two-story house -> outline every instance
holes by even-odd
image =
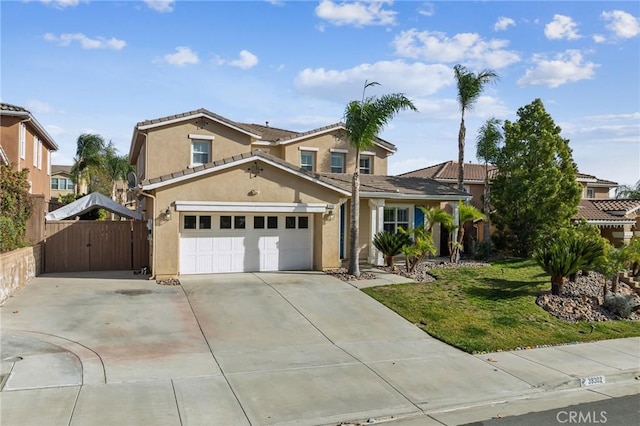
[[[22,107],[0,102],[0,161],[10,165],[13,170],[20,170],[29,169],[30,193],[43,195],[45,201],[49,201],[51,197],[50,188],[51,158],[51,152],[56,151],[58,147],[53,139],[45,129],[29,111]]]
[[[634,233],[640,236],[640,200],[615,200],[610,198],[613,190],[617,187],[618,183],[598,178],[592,175],[577,172],[576,180],[582,185],[583,191],[574,220],[584,219],[589,223],[599,227],[602,235],[616,245],[629,242]],[[464,170],[464,182],[465,191],[472,195],[471,203],[482,211],[483,203],[485,168],[484,164],[470,163],[465,163]],[[457,186],[458,163],[454,161],[448,161],[399,175],[401,176],[427,177],[448,185]],[[470,226],[466,234],[480,241],[483,239],[483,231],[482,220]],[[490,179],[495,172],[496,167],[488,165]]]
[[[72,178],[71,170],[72,166],[66,165],[51,165],[51,198],[57,200],[61,196],[72,194],[75,194],[75,185]]]
[[[352,173],[355,169],[355,152],[346,138],[343,125],[339,123],[303,132],[298,132],[262,125],[235,122],[204,109],[140,122],[134,128],[129,155],[130,164],[135,165],[138,179],[137,192],[141,201],[139,208],[149,222],[152,244],[150,264],[157,278],[203,273],[315,269],[322,270],[340,267],[347,250]],[[382,230],[393,231],[424,223],[419,206],[435,206],[470,199],[468,194],[430,179],[387,176],[387,160],[396,150],[395,145],[378,138],[374,145],[363,153],[358,166],[361,174],[360,235],[361,260],[382,265],[382,258],[372,245],[373,235]]]

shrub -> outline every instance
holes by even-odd
[[[381,231],[374,236],[373,245],[382,253],[385,258],[385,262],[387,266],[393,266],[393,257],[400,254],[405,246],[412,243],[411,239],[408,235],[399,233],[391,233],[387,231]]]
[[[0,225],[0,252],[6,252],[25,246],[24,239],[27,219],[31,216],[32,206],[29,196],[28,169],[20,171],[13,171],[9,165],[0,165],[0,202],[0,217],[3,221]]]
[[[629,295],[624,295],[617,293],[606,293],[604,299],[603,307],[609,311],[622,318],[628,318],[630,315],[634,307],[634,301],[633,296]]]

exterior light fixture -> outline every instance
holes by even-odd
[[[171,220],[171,211],[169,207],[167,207],[167,208],[164,212],[164,216],[166,220]]]

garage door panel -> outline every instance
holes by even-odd
[[[180,274],[193,274],[258,271],[297,270],[312,269],[312,229],[284,229],[285,215],[279,215],[279,229],[253,229],[253,216],[244,214],[238,214],[246,217],[246,229],[191,230],[183,231],[180,240]],[[220,224],[219,218],[213,216],[211,223]]]

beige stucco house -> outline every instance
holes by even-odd
[[[140,122],[134,128],[129,155],[129,163],[136,166],[137,182],[133,182],[141,202],[138,208],[148,221],[152,248],[150,265],[158,279],[180,275],[248,271],[299,270],[324,270],[340,267],[347,251],[351,174],[355,167],[355,153],[347,141],[342,124],[338,123],[304,132],[296,132],[263,125],[238,123],[204,109]],[[362,154],[359,166],[361,175],[360,234],[361,261],[382,265],[382,257],[372,245],[372,238],[377,232],[422,224],[423,218],[419,206],[443,205],[469,199],[469,195],[431,179],[387,176],[387,160],[396,150],[395,145],[378,138],[375,144]]]

